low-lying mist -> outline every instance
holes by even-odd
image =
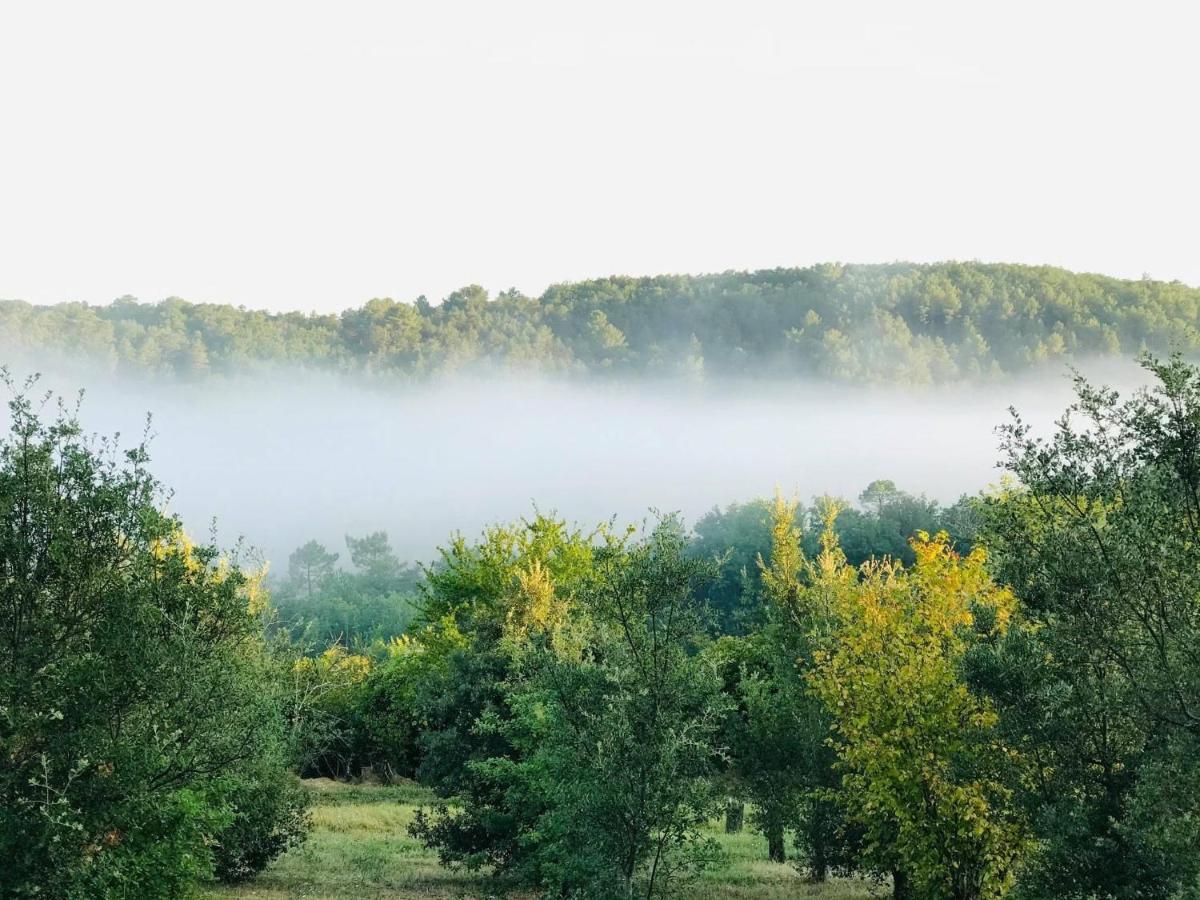
[[[402,559],[428,560],[454,530],[473,536],[483,525],[531,513],[534,505],[585,525],[608,519],[640,522],[650,509],[681,512],[690,523],[714,505],[770,494],[777,486],[804,499],[824,492],[854,497],[874,478],[891,478],[902,488],[947,502],[998,480],[995,429],[1012,405],[1044,429],[1072,398],[1069,372],[980,388],[856,389],[809,383],[672,386],[663,384],[583,385],[520,378],[365,386],[350,379],[296,372],[186,385],[174,382],[153,385],[110,378],[51,375],[39,385],[68,393],[87,387],[81,418],[88,432],[121,432],[123,445],[137,442],[152,412],[152,470],[175,494],[170,504],[193,533],[206,533],[215,517],[218,539],[227,546],[242,537],[283,572],[291,549],[313,537],[346,556],[343,537],[385,528]],[[1083,365],[1084,374],[1123,388],[1145,381],[1134,366]]]

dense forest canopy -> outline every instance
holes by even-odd
[[[124,297],[102,307],[73,302],[41,307],[14,300],[0,302],[0,344],[10,358],[89,360],[118,373],[195,377],[286,364],[327,370],[417,377],[500,367],[547,374],[681,377],[685,378],[807,376],[845,382],[927,384],[1016,374],[1047,362],[1171,349],[1191,352],[1200,346],[1200,290],[1177,282],[1130,281],[1048,267],[971,263],[828,265],[696,276],[616,277],[552,286],[536,299],[511,289],[492,298],[479,286],[464,287],[437,304],[376,299],[339,314],[276,313],[172,298],[152,305]]]

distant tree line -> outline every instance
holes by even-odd
[[[1040,364],[1098,354],[1109,356],[1200,348],[1200,291],[1177,282],[1129,281],[1044,267],[971,263],[826,266],[698,276],[618,277],[555,285],[535,299],[510,289],[491,299],[478,285],[455,291],[438,304],[375,299],[340,314],[275,313],[173,299],[146,305],[127,297],[101,307],[72,302],[42,307],[14,300],[0,301],[0,346],[6,353],[90,360],[109,370],[136,375],[193,377],[285,364],[332,371],[421,377],[499,367],[537,373],[695,378],[811,376],[845,382],[923,384],[1015,374]]]

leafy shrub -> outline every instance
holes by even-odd
[[[229,823],[217,834],[213,852],[216,876],[223,881],[234,882],[246,880],[261,871],[273,859],[304,840],[311,823],[308,811],[308,798],[297,780],[277,766],[271,766],[231,785],[225,800],[232,814]]]

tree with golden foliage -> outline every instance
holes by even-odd
[[[952,550],[946,535],[919,534],[912,543],[917,562],[909,569],[889,559],[867,562],[856,574],[839,555],[829,520],[812,588],[827,605],[830,627],[809,682],[832,716],[833,740],[843,778],[842,797],[850,817],[864,828],[866,861],[894,873],[896,893],[949,900],[977,900],[1005,895],[1027,844],[1026,828],[1008,785],[1020,757],[997,738],[997,714],[988,701],[972,692],[962,676],[962,662],[970,646],[1005,633],[1017,612],[1017,602],[1010,591],[994,584],[986,573],[982,549],[961,557]]]

